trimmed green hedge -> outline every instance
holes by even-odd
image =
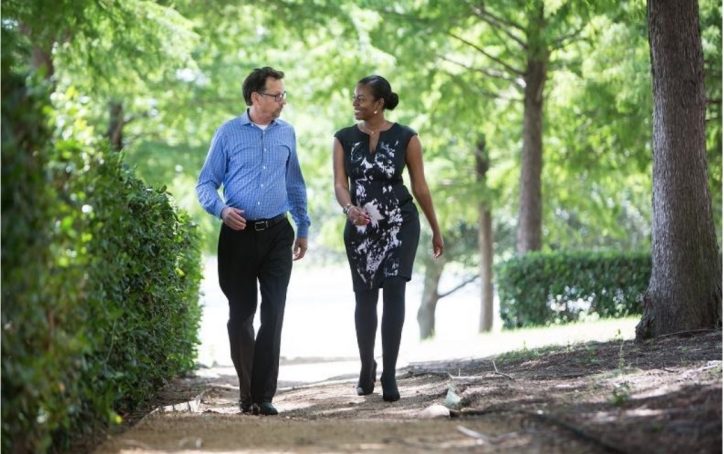
[[[626,254],[614,253],[562,253],[531,253],[511,259],[498,266],[496,270],[496,282],[500,305],[500,312],[505,328],[512,328],[575,321],[592,313],[602,317],[617,317],[641,313],[641,297],[646,290],[651,272],[651,254],[635,253]]]
[[[124,167],[121,155],[100,147],[94,150],[68,139],[55,141],[50,131],[48,93],[38,83],[26,88],[25,78],[7,71],[3,60],[2,102],[2,452],[43,452],[51,448],[68,448],[73,436],[82,435],[113,422],[153,394],[167,379],[194,369],[201,311],[197,298],[201,276],[198,233],[186,214],[173,208],[164,189],[150,189]]]

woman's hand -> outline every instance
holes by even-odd
[[[361,226],[369,224],[370,220],[371,220],[367,212],[361,208],[357,206],[351,206],[347,213],[348,219],[355,225]]]
[[[444,245],[442,237],[440,233],[436,232],[437,233],[433,233],[432,243],[433,255],[434,258],[439,258],[443,253],[444,249]]]

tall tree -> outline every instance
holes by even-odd
[[[480,258],[479,273],[481,280],[481,303],[479,323],[479,332],[488,332],[492,330],[494,317],[493,309],[493,239],[492,215],[489,201],[483,199],[478,204],[478,246]],[[483,188],[487,188],[487,174],[490,164],[485,138],[483,135],[478,141],[475,154],[476,168],[476,177],[479,183]]]
[[[649,0],[647,7],[654,105],[653,114],[653,222],[652,275],[644,300],[644,314],[636,329],[637,340],[673,332],[721,326],[722,271],[707,182],[704,72],[703,53],[700,35],[698,0]]]
[[[415,67],[425,66],[425,59],[431,59],[436,71],[443,71],[469,80],[476,79],[477,83],[472,94],[478,95],[478,103],[483,98],[489,98],[498,103],[516,104],[515,109],[521,109],[520,150],[520,166],[517,241],[517,252],[522,253],[540,249],[543,243],[542,232],[543,204],[542,188],[544,117],[547,86],[551,73],[565,65],[565,59],[561,57],[570,43],[579,39],[591,16],[606,7],[609,2],[598,2],[594,5],[586,1],[551,2],[542,0],[518,1],[490,1],[468,0],[456,2],[430,0],[413,7],[385,7],[380,9],[386,20],[381,23],[375,44],[395,55],[401,60],[413,58]],[[428,49],[417,49],[420,44],[407,44],[412,41],[423,43]]]
[[[197,37],[191,30],[192,23],[170,6],[164,6],[153,0],[109,0],[101,2],[91,0],[27,1],[9,0],[3,3],[3,27],[21,30],[32,47],[30,66],[53,84],[58,102],[56,108],[60,117],[69,116],[67,124],[88,120],[79,116],[77,102],[68,91],[88,99],[83,110],[107,109],[106,135],[113,149],[119,150],[123,147],[124,127],[141,113],[150,110],[147,104],[134,110],[134,99],[147,96],[153,84],[163,80],[165,89],[169,92],[171,83],[178,82],[177,70],[196,67],[190,53]]]
[[[517,27],[528,39],[521,45],[525,53],[525,70],[522,74],[524,85],[523,144],[521,155],[519,207],[517,235],[517,249],[519,253],[538,250],[542,247],[542,201],[541,178],[543,162],[543,117],[544,89],[548,76],[551,45],[546,39],[546,20],[543,1],[538,1],[529,6],[527,27]]]

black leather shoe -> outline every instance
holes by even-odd
[[[252,410],[254,415],[262,415],[267,416],[278,415],[278,410],[273,406],[271,402],[261,402],[263,403],[254,404]]]
[[[360,378],[356,389],[357,395],[362,396],[371,394],[374,390],[374,384],[376,381],[376,371],[377,365],[376,361],[373,361],[373,366],[371,372],[371,377],[369,376],[364,378],[360,374]]]
[[[244,414],[252,412],[252,403],[250,402],[239,401],[239,406],[241,413],[245,413]]]
[[[395,377],[387,378],[383,376],[381,378],[381,382],[383,390],[383,400],[389,402],[394,402],[400,400],[400,395],[397,386]]]

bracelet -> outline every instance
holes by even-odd
[[[342,209],[344,215],[348,215],[348,213],[351,207],[353,206],[352,203],[348,203],[343,207],[343,211]]]

